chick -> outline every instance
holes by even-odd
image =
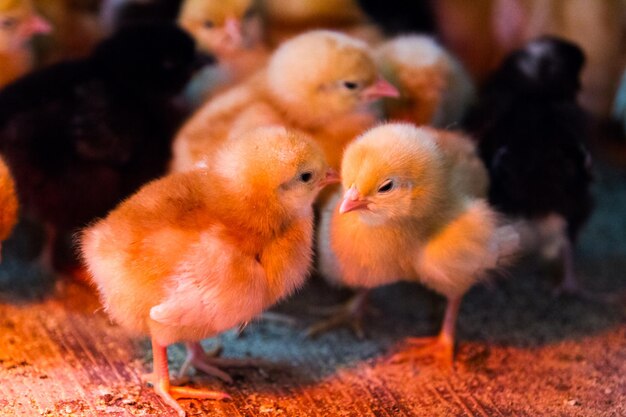
[[[48,246],[58,269],[64,266],[71,268],[76,264],[67,236],[97,217],[104,215],[120,201],[135,191],[146,182],[165,173],[171,152],[171,142],[185,115],[173,102],[191,76],[195,57],[193,40],[172,24],[129,27],[119,31],[115,36],[100,44],[92,56],[86,59],[61,63],[33,73],[6,87],[0,94],[0,148],[13,172],[24,214],[48,226]]]
[[[462,297],[467,290],[484,276],[487,270],[498,267],[500,261],[509,256],[517,245],[517,235],[511,227],[500,225],[496,214],[483,199],[477,198],[454,185],[452,167],[446,163],[445,150],[440,147],[431,130],[418,128],[409,124],[392,123],[380,125],[366,132],[348,146],[342,161],[343,198],[338,194],[322,212],[318,239],[319,271],[333,282],[361,290],[356,300],[349,305],[349,314],[343,314],[343,319],[352,319],[361,311],[367,289],[404,280],[420,283],[447,297],[447,306],[442,328],[438,338],[410,339],[417,347],[400,354],[396,359],[422,355],[425,342],[448,364],[452,364],[455,324]]]
[[[174,142],[172,171],[182,171],[193,169],[198,162],[207,162],[232,132],[265,124],[280,124],[309,133],[321,146],[331,167],[338,169],[344,145],[358,134],[375,123],[377,114],[366,107],[372,100],[385,96],[397,96],[397,90],[380,77],[366,45],[357,40],[336,32],[326,31],[313,31],[301,35],[283,44],[272,56],[267,68],[256,74],[246,82],[216,97],[199,109],[180,131]]]
[[[430,1],[426,0],[416,0],[409,2],[402,0],[358,0],[357,2],[361,9],[378,25],[382,28],[384,33],[388,36],[396,36],[400,34],[411,33],[434,33],[436,28],[433,8]]]
[[[89,55],[97,43],[105,37],[105,32],[100,25],[97,12],[99,0],[34,0],[36,8],[50,23],[53,28],[52,33],[36,45],[38,67],[49,65],[63,60],[83,58]]]
[[[491,180],[489,200],[497,209],[510,216],[524,220],[523,244],[527,249],[538,248],[548,257],[562,261],[563,273],[559,290],[574,293],[580,290],[573,270],[573,247],[581,229],[591,213],[593,204],[590,189],[592,180],[591,159],[585,147],[587,140],[586,114],[576,101],[580,85],[580,72],[584,63],[584,55],[579,47],[567,41],[553,37],[541,37],[509,55],[500,68],[492,75],[481,96],[480,105],[470,119],[470,126],[479,140],[480,154],[488,169]]]
[[[51,27],[49,23],[36,13],[30,0],[0,0],[0,88],[4,86],[30,71],[33,65],[33,57],[30,42],[34,35],[51,32]]]
[[[18,203],[14,181],[8,168],[3,159],[0,156],[0,258],[1,256],[1,243],[9,237],[17,221],[18,213]]]
[[[107,33],[111,34],[123,26],[149,22],[174,22],[178,16],[183,0],[103,0],[100,7],[99,14],[100,25]]]
[[[215,56],[219,65],[215,67],[208,67],[200,74],[195,77],[187,91],[187,96],[192,103],[200,104],[212,95],[223,90],[227,87],[236,84],[251,75],[265,65],[270,54],[263,42],[263,27],[256,0],[184,0],[178,18],[178,23],[194,37],[200,50]]]
[[[447,128],[461,123],[467,110],[475,99],[475,89],[469,76],[460,63],[430,36],[420,35],[408,35],[394,38],[378,46],[375,51],[376,60],[386,78],[399,89],[402,98],[384,101],[386,115],[389,119]]]
[[[198,170],[170,175],[147,185],[103,219],[83,232],[81,241],[82,253],[108,312],[119,323],[137,332],[151,334],[154,359],[154,390],[183,417],[185,413],[174,397],[223,398],[224,394],[170,386],[166,354],[167,345],[180,341],[187,341],[193,364],[200,368],[211,368],[210,359],[203,357],[198,341],[247,322],[280,299],[291,293],[303,283],[311,265],[313,222],[312,204],[321,187],[337,178],[327,167],[320,149],[310,139],[280,127],[266,127],[249,131],[231,141],[220,152],[210,170]]]
[[[265,23],[265,33],[266,41],[270,46],[275,46],[303,32],[318,29],[324,29],[340,31],[370,43],[377,43],[383,39],[383,34],[376,25],[370,23],[367,16],[360,7],[356,0],[262,0],[261,5],[263,18]]]

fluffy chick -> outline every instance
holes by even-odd
[[[92,56],[86,59],[61,63],[33,73],[6,87],[0,94],[0,147],[14,175],[24,213],[44,223],[48,227],[49,254],[55,253],[55,263],[60,264],[65,257],[71,265],[75,263],[65,237],[97,216],[103,216],[120,201],[146,182],[164,173],[171,154],[171,141],[184,116],[172,100],[180,92],[191,75],[194,62],[194,44],[189,36],[172,24],[130,27],[119,31],[115,36],[100,44]]]
[[[500,260],[511,253],[517,242],[517,234],[509,226],[499,226],[497,215],[484,200],[473,196],[470,192],[459,189],[443,149],[439,145],[431,130],[417,128],[409,124],[392,123],[381,125],[366,132],[347,147],[342,163],[343,198],[338,194],[322,212],[318,238],[319,270],[327,278],[342,285],[361,289],[361,296],[368,289],[404,280],[420,283],[445,296],[448,302],[441,332],[430,347],[439,349],[446,363],[452,364],[455,322],[462,297],[469,288],[484,276],[487,270],[498,266]],[[418,347],[400,354],[396,359],[422,355],[422,349]],[[421,338],[411,340],[418,344],[433,340]],[[352,305],[352,313],[360,310]]]
[[[269,56],[269,52],[263,42],[263,27],[256,0],[184,0],[177,22],[194,37],[200,50],[215,56],[219,65],[215,67],[208,67],[200,74],[195,77],[188,89],[187,97],[194,103],[202,103],[208,97],[246,78],[265,65]]]
[[[367,108],[369,102],[379,97],[397,95],[397,90],[380,77],[367,46],[362,42],[337,32],[325,31],[311,31],[285,42],[272,56],[267,67],[244,83],[219,95],[199,109],[180,131],[174,142],[172,170],[181,171],[193,169],[196,164],[211,158],[232,132],[265,124],[282,124],[308,133],[321,145],[331,166],[338,169],[344,145],[376,121],[376,114]]]
[[[36,13],[30,0],[0,0],[0,88],[11,82],[30,71],[33,65],[33,57],[30,42],[34,35],[51,32],[51,25]]]
[[[2,158],[0,156],[0,253],[1,251],[1,243],[9,237],[17,221],[18,213],[18,201],[14,182],[8,167]]]
[[[49,36],[37,43],[37,62],[40,67],[68,59],[84,58],[90,54],[97,43],[103,39],[105,34],[99,23],[97,14],[98,0],[34,0],[37,9],[50,22],[53,29]]]
[[[271,46],[275,46],[299,34],[310,30],[321,29],[336,30],[358,38],[370,43],[376,43],[383,39],[383,35],[377,26],[370,23],[367,16],[360,7],[356,0],[262,0],[261,5],[263,18],[265,23],[266,42]]]
[[[387,79],[398,88],[401,93],[400,99],[384,100],[386,116],[392,120],[412,122],[418,125],[430,125],[444,128],[460,124],[463,120],[466,112],[475,99],[475,89],[471,80],[461,63],[431,37],[424,35],[408,35],[394,38],[378,46],[374,52],[379,67]]]
[[[529,249],[539,249],[549,258],[561,258],[563,273],[560,290],[568,292],[579,291],[573,268],[573,246],[580,231],[592,211],[592,200],[590,189],[592,178],[590,157],[585,147],[587,139],[586,114],[579,105],[576,98],[580,87],[580,72],[585,61],[581,48],[570,42],[553,37],[541,37],[509,55],[502,65],[491,77],[482,94],[480,105],[471,118],[470,125],[479,141],[480,154],[488,169],[491,180],[489,200],[499,210],[508,215],[525,220],[523,230],[535,232],[522,235],[530,239],[523,244]]]
[[[198,341],[247,322],[280,299],[291,293],[303,283],[311,265],[313,222],[312,204],[318,192],[334,176],[327,168],[322,152],[311,139],[279,127],[267,127],[250,131],[231,141],[221,151],[211,169],[172,174],[147,185],[109,214],[107,218],[84,231],[81,245],[84,258],[109,314],[124,327],[151,335],[154,359],[155,391],[182,416],[186,414],[175,399],[179,397],[223,398],[223,394],[170,386],[166,354],[167,345],[180,341],[189,342],[191,352],[197,352]],[[195,365],[207,364],[208,358],[197,357],[192,360]]]
[[[178,16],[183,0],[103,0],[100,7],[99,14],[99,18],[100,24],[105,31],[111,34],[123,26],[149,22],[174,22]]]

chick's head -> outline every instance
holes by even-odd
[[[94,52],[93,57],[96,65],[106,73],[109,80],[122,88],[153,96],[174,94],[180,91],[191,77],[196,63],[196,55],[193,39],[183,31],[174,25],[166,23],[153,23],[126,26],[117,31],[112,37],[100,43]]]
[[[5,53],[13,51],[23,48],[34,35],[48,33],[52,30],[51,25],[43,18],[35,13],[34,7],[29,0],[0,0],[0,53]]]
[[[313,140],[304,135],[276,126],[268,126],[247,131],[237,138],[231,138],[221,150],[216,159],[216,170],[229,184],[229,188],[243,199],[258,205],[260,211],[264,205],[277,202],[287,216],[302,216],[310,214],[312,204],[320,190],[327,184],[338,181],[338,175],[328,167],[323,152]]]
[[[340,33],[323,30],[317,30],[302,34],[286,42],[276,50],[270,59],[267,70],[268,86],[272,95],[290,117],[301,125],[320,125],[338,116],[352,112],[371,100],[386,96],[399,96],[397,89],[380,77],[374,61],[365,43]]]
[[[186,0],[183,4],[178,19],[179,24],[195,38],[199,47],[202,51],[222,56],[235,52],[245,47],[250,43],[255,41],[258,34],[254,32],[254,24],[259,18],[255,14],[255,0]]]
[[[345,151],[342,163],[342,184],[345,191],[344,197],[339,209],[340,213],[348,215],[358,215],[366,223],[375,225],[408,218],[425,218],[438,208],[440,199],[444,193],[445,175],[443,158],[431,133],[410,124],[398,123],[391,123],[378,126],[364,133],[349,145]]]
[[[529,42],[524,46],[509,55],[495,74],[493,82],[497,83],[498,87],[507,90],[512,89],[517,92],[548,97],[574,99],[580,87],[580,73],[584,65],[585,57],[581,48],[577,45],[564,39],[552,36],[543,36]]]

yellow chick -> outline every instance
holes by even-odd
[[[452,364],[455,324],[462,297],[469,288],[483,277],[486,271],[499,265],[499,261],[510,254],[517,245],[518,237],[511,226],[500,226],[496,214],[485,201],[457,188],[446,160],[445,151],[438,144],[432,130],[417,128],[411,124],[389,123],[370,129],[347,147],[342,163],[343,196],[337,195],[322,212],[318,239],[319,271],[333,282],[360,289],[360,293],[339,316],[343,320],[358,319],[368,289],[403,280],[418,282],[447,297],[447,307],[439,337],[409,339],[416,346],[398,355],[395,359],[405,359],[424,354],[425,349],[441,355],[447,364]],[[332,324],[340,323],[333,317]]]
[[[327,29],[340,31],[373,44],[382,40],[384,36],[378,27],[370,22],[356,0],[262,0],[261,5],[261,10],[265,24],[266,41],[270,46],[275,46],[303,32],[316,29]]]
[[[341,33],[329,31],[313,31],[298,36],[286,42],[274,52],[266,68],[253,76],[246,82],[217,96],[198,110],[179,132],[173,144],[172,171],[187,171],[199,163],[209,163],[212,156],[233,133],[264,124],[280,124],[303,131],[312,136],[321,146],[331,167],[338,168],[344,145],[377,121],[377,114],[369,106],[373,100],[386,96],[397,96],[397,90],[380,76],[366,44]]]
[[[225,398],[223,393],[171,386],[169,381],[166,348],[170,344],[181,341],[187,342],[190,363],[199,369],[219,376],[219,372],[204,354],[198,341],[247,322],[280,299],[290,294],[303,283],[311,265],[313,222],[312,203],[323,186],[337,179],[335,174],[328,169],[321,150],[309,139],[280,127],[268,127],[250,131],[231,141],[219,152],[212,169],[173,174],[150,183],[110,213],[108,217],[85,230],[81,239],[82,254],[107,311],[113,319],[129,329],[151,335],[154,360],[154,390],[182,416],[186,414],[174,398]]]
[[[17,221],[18,213],[18,200],[13,179],[9,170],[4,160],[0,156],[0,256],[1,254],[1,243],[9,237]]]
[[[33,58],[30,41],[34,35],[52,31],[49,23],[36,13],[30,0],[0,0],[0,88],[30,71],[33,65]]]
[[[209,97],[243,80],[261,68],[266,64],[270,54],[263,41],[263,27],[256,0],[185,0],[182,5],[177,22],[194,37],[200,50],[216,57],[218,65],[209,66],[194,76],[187,90],[187,98],[195,107],[201,104]]]
[[[40,66],[49,65],[64,60],[84,58],[90,54],[97,43],[101,41],[106,35],[105,31],[98,20],[96,5],[98,4],[92,0],[34,0],[36,8],[50,23],[54,29],[43,45],[38,48],[38,62]]]
[[[386,78],[400,90],[401,99],[385,100],[384,105],[387,118],[391,120],[411,122],[420,125],[429,125],[445,128],[460,124],[463,120],[466,111],[475,100],[475,90],[470,77],[459,61],[449,53],[430,36],[420,35],[409,35],[394,38],[378,46],[375,51],[376,60]]]
[[[443,155],[446,168],[450,174],[450,183],[453,190],[462,194],[466,194],[472,197],[483,198],[487,198],[489,186],[489,174],[484,164],[479,156],[475,141],[460,131],[454,131],[422,126],[421,128],[432,136],[441,150]]]

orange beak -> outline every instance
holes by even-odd
[[[320,180],[319,185],[321,187],[331,184],[339,183],[341,181],[340,176],[337,171],[331,168],[330,167],[326,173],[324,178]]]
[[[52,32],[52,27],[50,23],[42,17],[38,15],[34,15],[34,16],[24,23],[24,26],[22,30],[23,36],[28,37],[38,34],[44,34]]]
[[[393,97],[395,98],[400,97],[400,93],[396,87],[380,76],[375,83],[369,87],[365,88],[361,93],[361,98],[364,100],[369,101],[384,97]]]
[[[366,199],[361,197],[355,186],[354,185],[345,192],[343,200],[338,211],[342,214],[355,210],[360,209],[367,209],[367,207],[370,203],[370,201]]]

